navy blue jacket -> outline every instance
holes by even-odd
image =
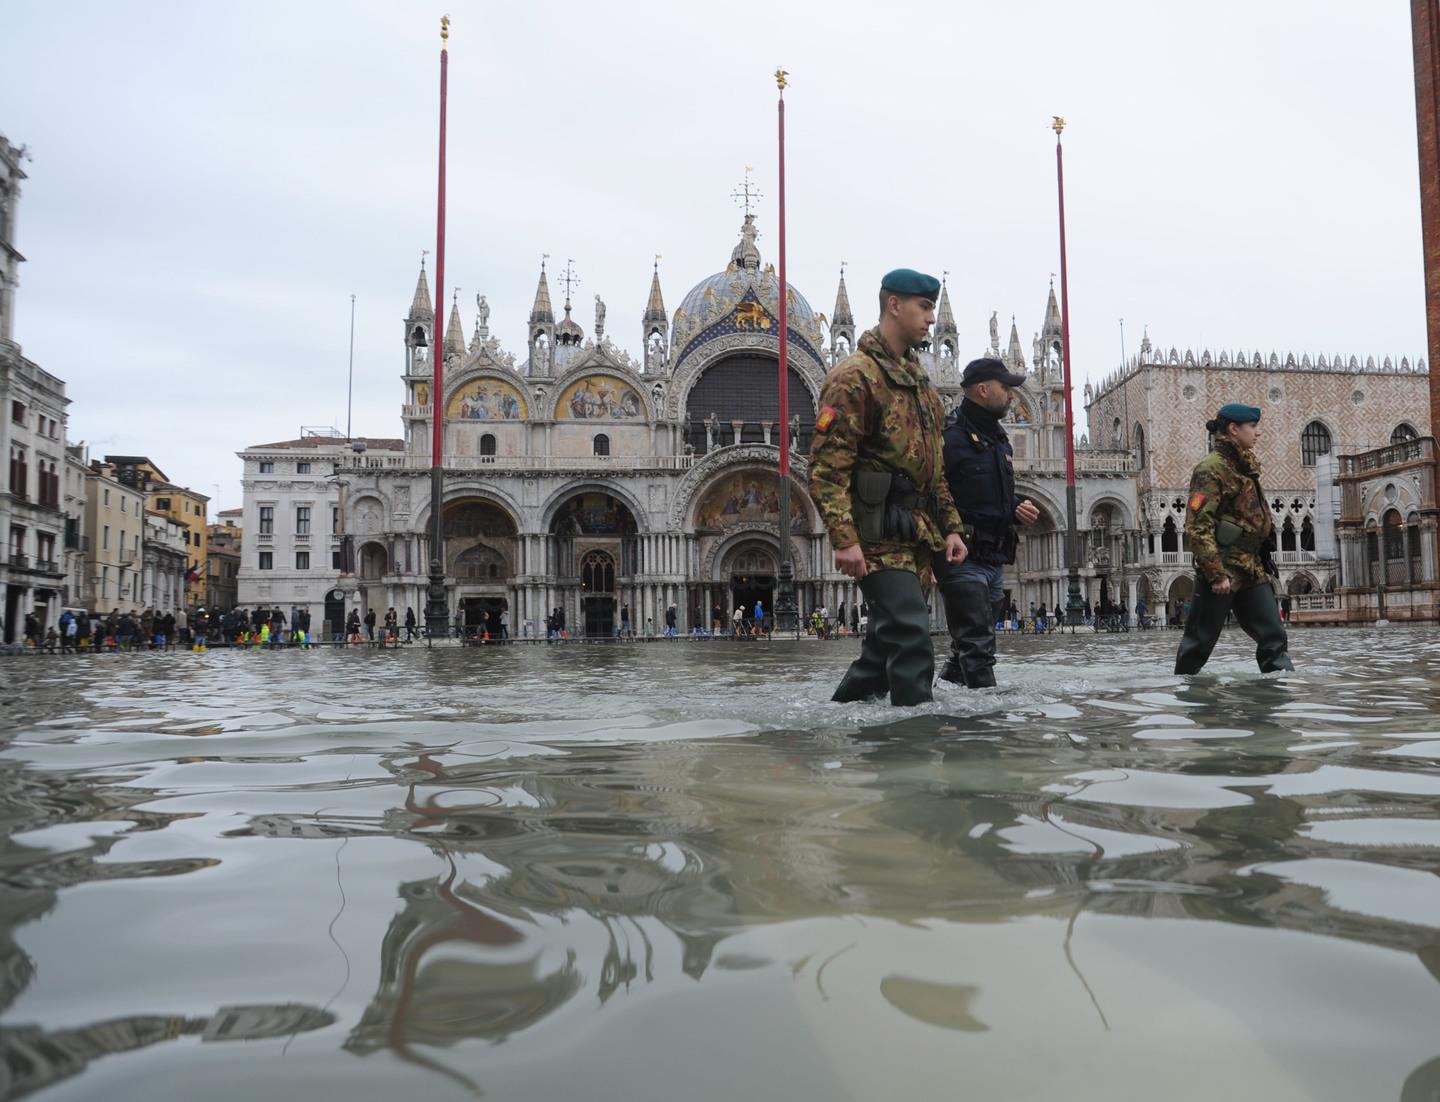
[[[1014,489],[1013,449],[1004,430],[997,421],[966,401],[949,415],[944,432],[944,461],[946,478],[967,530],[966,537],[978,562],[1013,562],[1013,550],[999,554],[993,549],[998,543],[1012,549],[1011,531],[1014,524],[1014,513],[1021,501]]]

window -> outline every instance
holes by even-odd
[[[308,461],[298,461],[296,467],[296,474],[307,474],[311,473],[311,463]]]
[[[103,527],[102,544],[102,550],[108,551],[110,548],[110,526],[106,525]]]
[[[1319,456],[1330,452],[1332,444],[1331,433],[1321,421],[1312,421],[1303,430],[1301,439],[1302,457],[1302,464],[1306,466],[1315,466]]]
[[[1392,432],[1390,438],[1390,443],[1394,444],[1401,443],[1419,438],[1417,431],[1413,426],[1408,423],[1402,422]]]
[[[270,474],[274,472],[274,465],[273,461],[267,461],[263,460],[259,462],[259,474]]]
[[[1146,465],[1146,452],[1144,431],[1141,425],[1137,423],[1134,427],[1132,433],[1134,444],[1134,449],[1137,455],[1138,468],[1143,471]]]
[[[12,403],[12,421],[23,426],[25,422],[26,407],[24,403],[15,399]]]
[[[608,435],[601,433],[594,436],[594,456],[610,456],[610,441]]]
[[[259,535],[273,535],[274,529],[274,506],[259,506]]]
[[[128,513],[128,499],[122,495],[120,505],[121,513]]]
[[[480,455],[483,457],[494,457],[497,453],[497,448],[496,437],[492,434],[487,433],[482,436],[480,442]]]
[[[28,496],[28,469],[26,453],[24,448],[12,446],[10,455],[9,486],[10,492],[23,500]]]
[[[340,510],[338,505],[331,506],[331,530],[332,534],[338,534],[340,531]]]
[[[273,569],[273,551],[260,551],[258,554],[258,569],[263,570],[269,570]]]
[[[157,511],[166,512],[171,512],[171,501],[167,496],[166,498],[156,498],[156,507]]]
[[[331,570],[342,570],[342,551],[338,548],[331,551]]]
[[[108,487],[103,490],[103,505],[108,508],[111,504],[110,499],[110,491]]]
[[[295,557],[295,570],[310,570],[310,551],[297,551]]]
[[[311,508],[308,506],[297,506],[295,516],[295,533],[298,535],[310,535],[310,524]]]

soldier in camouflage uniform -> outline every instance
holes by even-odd
[[[828,531],[838,571],[856,579],[869,607],[869,624],[860,652],[831,699],[838,701],[862,700],[888,693],[893,705],[909,705],[932,700],[934,657],[925,592],[931,581],[931,557],[937,551],[956,564],[966,557],[961,521],[943,474],[943,404],[913,351],[927,339],[941,283],[933,277],[900,268],[882,279],[880,324],[860,337],[855,351],[830,372],[822,389],[809,466],[810,492]]]
[[[1276,573],[1273,562],[1274,525],[1259,482],[1259,464],[1253,449],[1259,437],[1260,409],[1234,402],[1223,406],[1206,427],[1215,437],[1213,450],[1193,470],[1185,524],[1197,572],[1191,609],[1177,655],[1176,674],[1196,674],[1208,660],[1230,611],[1257,645],[1256,658],[1261,671],[1292,670],[1285,629],[1281,621],[1270,576]]]

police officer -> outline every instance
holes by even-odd
[[[951,637],[950,655],[939,678],[972,688],[995,686],[995,623],[1002,618],[1006,603],[1003,586],[1003,567],[1015,560],[1015,524],[1032,525],[1040,515],[1034,502],[1015,495],[1011,445],[1001,423],[1014,399],[1014,390],[1024,382],[1025,375],[1010,373],[1000,359],[980,358],[968,364],[962,376],[963,400],[947,421],[944,434],[945,476],[955,502],[965,518],[964,537],[969,553],[963,564],[948,564],[937,555],[935,569]]]
[[[966,554],[961,521],[943,475],[943,405],[914,351],[928,339],[941,281],[909,269],[897,269],[881,279],[879,324],[861,336],[854,352],[829,373],[822,388],[809,465],[810,491],[834,547],[836,570],[857,580],[868,607],[869,621],[860,652],[831,699],[838,701],[862,700],[888,693],[893,705],[910,705],[932,700],[934,662],[924,590],[931,580],[932,555],[942,551],[945,562],[962,563]]]
[[[1273,564],[1274,530],[1271,514],[1260,486],[1260,465],[1253,451],[1260,435],[1261,409],[1238,402],[1223,405],[1206,427],[1213,436],[1213,449],[1193,470],[1185,523],[1196,568],[1195,591],[1175,665],[1176,674],[1196,674],[1208,660],[1230,611],[1257,645],[1256,658],[1261,671],[1292,670],[1285,629],[1280,619],[1270,576],[1278,573]]]

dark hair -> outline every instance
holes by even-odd
[[[1206,426],[1207,433],[1214,435],[1223,434],[1230,425],[1239,424],[1227,418],[1217,417],[1206,422]]]

